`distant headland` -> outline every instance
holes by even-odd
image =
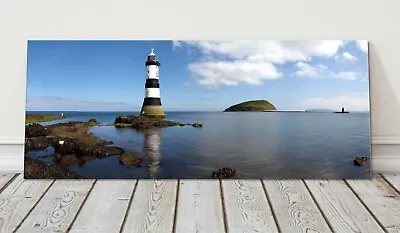
[[[334,110],[328,109],[306,109],[305,112],[321,113],[330,113],[334,112]]]
[[[276,111],[276,107],[268,101],[266,100],[251,100],[253,101],[248,101],[233,105],[225,109],[224,112],[261,112],[272,111]]]

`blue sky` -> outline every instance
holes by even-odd
[[[231,105],[244,101],[256,99],[266,99],[275,105],[279,110],[302,110],[310,108],[338,109],[342,106],[349,110],[360,111],[369,110],[368,50],[366,41],[280,41],[265,40],[261,41],[85,41],[75,41],[28,41],[27,93],[27,110],[128,111],[139,111],[144,97],[145,69],[144,63],[149,52],[153,47],[160,62],[160,83],[162,104],[166,111],[221,111]]]

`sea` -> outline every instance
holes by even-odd
[[[370,113],[354,113],[344,114],[309,112],[166,112],[166,119],[187,123],[193,123],[198,122],[203,124],[203,128],[195,128],[191,126],[178,126],[160,129],[154,129],[141,132],[128,128],[119,129],[112,126],[95,126],[90,129],[93,134],[101,139],[110,140],[117,146],[121,147],[127,152],[138,152],[143,161],[141,167],[124,166],[120,164],[116,156],[90,161],[80,165],[74,165],[67,167],[76,173],[89,178],[108,179],[143,179],[147,178],[166,179],[211,179],[213,171],[227,166],[236,169],[236,178],[245,179],[296,179],[300,178],[309,179],[371,179],[370,159],[364,166],[357,167],[353,165],[354,158],[358,156],[365,156],[370,157]],[[124,115],[138,114],[138,112],[44,112],[29,111],[26,113],[63,114],[68,118],[60,120],[40,123],[46,125],[71,121],[86,121],[94,117],[101,124],[113,123],[117,116]],[[40,159],[48,163],[53,163],[53,149],[49,148],[45,150],[27,153],[26,156]]]

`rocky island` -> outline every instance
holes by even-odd
[[[248,101],[233,105],[228,108],[223,111],[225,112],[259,112],[276,111],[276,107],[268,101],[266,100],[251,100],[253,101]]]

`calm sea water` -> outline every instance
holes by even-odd
[[[186,123],[203,122],[203,128],[195,128],[190,126],[159,129],[142,132],[138,132],[132,129],[119,129],[109,126],[96,126],[91,129],[94,135],[104,139],[113,141],[116,146],[120,146],[128,152],[139,152],[144,161],[141,168],[120,165],[115,156],[88,162],[81,166],[75,165],[68,167],[79,174],[92,178],[211,178],[212,171],[226,166],[235,168],[237,172],[237,178],[288,178],[370,178],[370,161],[361,167],[354,167],[353,162],[354,156],[370,156],[370,136],[369,113],[335,114],[331,113],[273,112],[264,112],[260,113],[250,112],[227,113],[219,112],[167,112],[167,119]],[[42,123],[43,125],[69,121],[86,121],[92,118],[103,124],[112,123],[117,116],[127,114],[138,114],[123,112],[63,112],[69,118],[57,121]],[[50,150],[27,154],[36,158],[52,152],[50,148]],[[51,163],[52,157],[41,159]],[[51,112],[57,114],[62,112]]]

